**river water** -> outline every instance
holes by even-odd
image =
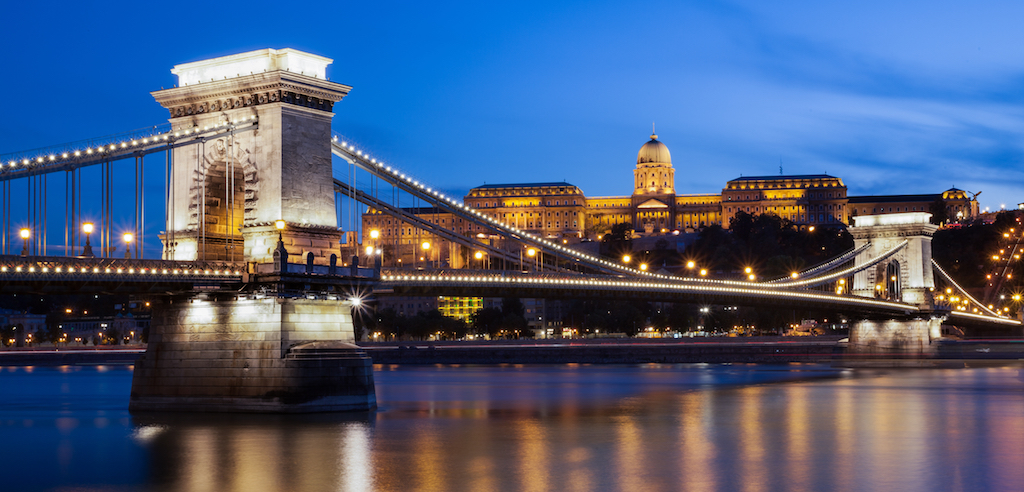
[[[180,415],[132,415],[127,412],[131,367],[0,367],[0,490],[307,491],[581,491],[604,490],[639,491],[857,491],[1024,490],[1024,373],[1021,366],[951,369],[850,370],[818,365],[655,365],[613,366],[573,365],[375,367],[379,411],[359,414],[296,416]]]

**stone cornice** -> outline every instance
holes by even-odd
[[[238,109],[265,104],[282,103],[331,112],[334,103],[339,101],[351,90],[349,86],[299,74],[283,71],[275,71],[228,79],[151,92],[157,102],[170,111],[170,118],[185,117],[205,113]]]
[[[876,238],[894,238],[917,237],[932,237],[938,228],[937,226],[929,224],[915,224],[911,225],[895,225],[873,226],[850,227],[848,230],[854,239],[868,240]]]

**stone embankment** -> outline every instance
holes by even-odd
[[[145,352],[145,346],[133,346],[131,347],[102,347],[90,348],[80,347],[56,348],[50,347],[34,348],[11,348],[0,350],[0,366],[53,366],[76,365],[131,365]]]
[[[375,364],[496,364],[621,363],[758,363],[829,362],[840,337],[823,336],[802,338],[770,337],[688,339],[612,339],[520,340],[477,342],[367,342],[359,344],[373,360]]]

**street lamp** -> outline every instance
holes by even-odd
[[[640,266],[640,270],[643,271],[647,271],[648,267],[649,266],[645,263],[641,263]]]
[[[285,221],[280,219],[275,221],[275,227],[278,231],[279,235],[277,245],[273,254],[273,257],[275,265],[275,270],[279,272],[286,272],[288,267],[288,253],[284,246],[282,232],[286,225]]]
[[[83,231],[86,235],[86,243],[83,249],[82,257],[94,257],[91,245],[90,238],[94,228],[93,224],[91,222],[87,222],[82,224]]]
[[[133,241],[134,237],[132,233],[124,233],[123,236],[126,245],[125,256],[126,259],[131,259],[131,242]]]
[[[432,267],[432,260],[430,256],[431,243],[428,241],[422,241],[421,248],[423,252],[422,260],[431,264],[430,266]]]
[[[22,256],[29,256],[28,240],[31,234],[30,229],[26,228],[21,228],[20,231],[20,236],[23,240],[23,249],[21,253]]]
[[[483,259],[484,255],[481,251],[477,251],[474,255],[475,259],[478,260],[480,269],[483,269]]]
[[[624,254],[622,258],[622,262],[628,264],[631,260],[631,256],[627,254]]]

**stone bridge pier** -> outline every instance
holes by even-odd
[[[858,216],[849,231],[854,238],[856,248],[870,245],[856,257],[856,264],[867,263],[906,242],[901,249],[873,267],[854,275],[852,294],[860,296],[903,302],[917,307],[921,310],[918,314],[900,318],[856,320],[851,324],[848,351],[855,353],[927,354],[935,350],[933,342],[941,337],[941,324],[945,317],[935,313],[933,302],[934,284],[931,249],[931,239],[937,227],[929,222],[931,214],[922,212]]]
[[[172,150],[167,232],[162,237],[166,259],[246,262],[253,265],[237,292],[216,291],[166,298],[154,310],[147,351],[136,364],[129,408],[133,411],[308,412],[374,409],[376,404],[371,360],[353,343],[352,303],[344,291],[361,280],[336,274],[335,263],[342,235],[337,226],[333,187],[330,123],[336,104],[351,88],[326,80],[326,69],[330,59],[289,49],[268,49],[180,65],[171,70],[180,79],[177,87],[152,93],[169,112],[174,131],[258,120],[256,129]],[[304,273],[289,273],[286,261],[290,254],[308,264]]]

